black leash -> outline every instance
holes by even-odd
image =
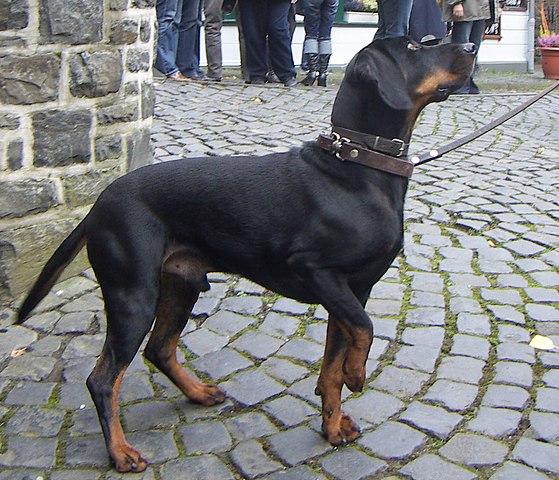
[[[421,155],[414,155],[409,158],[412,164],[415,166],[424,164],[438,158],[451,151],[458,148],[475,139],[483,135],[489,131],[507,121],[530,106],[555,89],[559,86],[559,82],[556,83],[505,114],[488,124],[463,137],[456,140],[444,146],[433,149],[429,152]]]

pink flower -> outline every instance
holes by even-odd
[[[538,38],[538,42],[540,47],[559,47],[559,34],[553,33],[549,33],[551,34],[546,34],[542,35]]]

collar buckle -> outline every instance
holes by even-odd
[[[406,143],[401,139],[397,138],[393,138],[392,141],[393,142],[398,145],[399,145],[399,148],[396,155],[394,156],[398,157],[402,156],[402,155],[406,150]]]

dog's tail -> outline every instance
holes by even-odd
[[[47,294],[60,276],[64,269],[69,265],[86,243],[85,226],[85,218],[70,234],[63,242],[47,262],[35,283],[20,307],[15,324],[20,324],[25,321],[28,315]]]

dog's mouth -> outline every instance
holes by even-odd
[[[459,89],[465,82],[467,77],[462,81],[456,81],[443,84],[437,87],[437,92],[438,100],[444,100],[448,98],[450,94]]]

